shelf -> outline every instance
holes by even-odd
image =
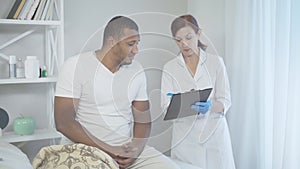
[[[0,140],[6,141],[12,143],[16,142],[31,141],[39,140],[50,139],[54,139],[61,138],[61,134],[56,131],[53,129],[36,129],[34,133],[35,134],[29,135],[18,135],[13,132],[14,131],[8,132],[3,132],[3,134],[1,138],[0,136]]]
[[[25,116],[30,116],[39,121],[38,126],[33,135],[19,135],[14,132],[11,126],[9,129],[2,131],[2,135],[0,138],[0,142],[3,141],[13,143],[22,146],[28,143],[31,143],[21,148],[30,157],[34,157],[37,149],[41,147],[41,143],[49,145],[56,144],[56,140],[61,138],[63,136],[54,128],[54,109],[55,85],[58,79],[57,75],[64,61],[64,0],[46,0],[53,5],[50,15],[51,20],[28,20],[6,19],[7,14],[4,12],[9,10],[10,6],[13,6],[15,0],[6,0],[3,5],[1,0],[0,1],[1,10],[5,8],[5,11],[1,11],[2,17],[0,20],[0,53],[5,59],[12,54],[21,57],[27,56],[26,52],[30,50],[31,55],[36,55],[41,62],[40,63],[46,66],[48,71],[48,77],[36,78],[37,79],[15,78],[10,79],[8,76],[8,71],[2,71],[2,66],[1,64],[0,77],[0,106],[10,110],[10,117],[18,117],[19,112],[23,112]],[[19,106],[15,106],[15,102],[20,102]],[[34,145],[37,140],[38,144]],[[7,62],[5,66],[8,67]]]
[[[45,78],[31,79],[24,79],[26,78],[20,79],[0,79],[0,85],[3,84],[19,84],[34,83],[54,83],[58,80],[57,79],[56,77],[49,77]]]
[[[55,21],[51,20],[53,21],[39,20],[24,20],[8,19],[0,19],[0,24],[17,25],[25,25],[40,26],[38,25],[43,26],[59,26],[61,25],[61,21]]]

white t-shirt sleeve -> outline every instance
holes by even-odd
[[[81,86],[78,79],[80,78],[76,76],[76,68],[78,57],[71,57],[73,58],[69,58],[64,64],[63,67],[59,73],[59,77],[56,86],[56,96],[72,98],[80,98],[81,92]]]
[[[143,71],[137,75],[136,79],[139,85],[137,89],[137,91],[136,95],[134,99],[136,101],[143,101],[148,100],[147,87],[147,83],[146,76],[144,71]]]

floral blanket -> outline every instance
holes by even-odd
[[[97,148],[89,146],[82,144],[70,144],[68,145],[54,145],[42,148],[33,160],[32,164],[35,169],[119,169],[118,164],[108,155],[104,152]]]

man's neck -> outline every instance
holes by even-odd
[[[113,73],[117,72],[118,71],[120,67],[120,63],[115,59],[114,59],[115,57],[113,53],[109,50],[105,48],[101,48],[101,49],[96,51],[95,53],[96,55],[98,60],[109,70]]]

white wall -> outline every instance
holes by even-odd
[[[141,37],[141,41],[139,47],[139,54],[135,57],[145,68],[148,80],[148,88],[151,106],[152,117],[153,121],[151,137],[148,143],[163,152],[167,152],[170,148],[171,130],[169,122],[162,122],[162,116],[160,108],[160,90],[161,70],[164,63],[171,58],[175,57],[178,51],[177,47],[170,37],[170,24],[175,16],[185,13],[187,9],[187,5],[186,1],[178,0],[154,0],[150,1],[140,0],[131,0],[127,1],[115,0],[107,1],[91,0],[87,1],[77,0],[65,0],[65,56],[69,57],[80,52],[98,48],[102,45],[102,35],[103,27],[114,15],[125,15],[130,17],[136,21],[139,26]]]
[[[225,52],[225,0],[188,0],[188,8],[187,12],[195,16],[198,21],[198,23],[202,29],[203,34],[202,35],[203,40],[208,46],[207,51],[215,53],[214,47],[212,46],[215,46],[217,52],[220,56],[224,56]],[[210,40],[211,42],[207,41]]]
[[[183,13],[187,10],[187,5],[185,1],[179,0],[163,0],[165,1],[155,0],[150,1],[142,0],[131,0],[127,1],[117,0],[104,1],[94,0],[85,1],[79,0],[65,0],[65,56],[68,57],[80,51],[84,44],[93,33],[104,26],[109,19],[118,14],[131,16],[132,15],[143,15],[143,13],[152,12],[164,13],[170,15],[177,15]],[[148,22],[148,28],[151,29],[161,28],[162,31],[166,29],[162,27],[156,22],[158,18],[151,18],[147,17],[142,21]],[[99,37],[96,42],[99,44],[92,44],[96,47],[99,47],[102,41],[102,37]],[[141,26],[142,23],[137,23]],[[88,49],[92,48],[92,46],[87,48]],[[98,35],[101,36],[102,32]],[[142,31],[143,27],[140,31]]]

